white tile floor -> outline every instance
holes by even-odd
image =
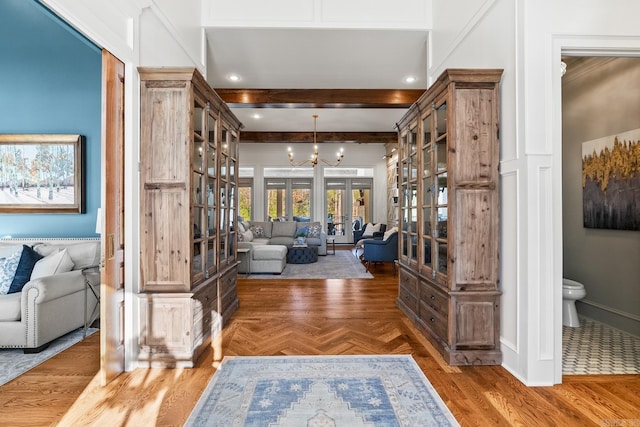
[[[580,317],[581,328],[574,328],[563,326],[563,375],[594,374],[640,374],[640,338],[634,336],[588,318]]]

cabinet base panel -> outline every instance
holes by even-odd
[[[440,354],[445,362],[452,366],[459,366],[502,365],[502,354],[500,350],[469,349],[463,350],[451,350],[448,345],[439,338],[431,329],[427,328],[424,324],[412,310],[404,304],[402,300],[398,299],[396,301],[397,306],[411,321],[423,335],[434,347]]]

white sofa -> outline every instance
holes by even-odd
[[[34,251],[43,256],[53,256],[65,250],[73,265],[72,270],[33,279],[27,282],[20,292],[0,295],[0,348],[21,348],[28,352],[37,352],[47,347],[50,341],[85,325],[85,297],[87,302],[87,314],[92,313],[98,302],[85,284],[85,276],[94,284],[99,295],[100,277],[94,268],[92,274],[83,275],[83,269],[98,266],[100,262],[100,240],[92,238],[66,239],[46,239],[31,238],[27,239],[8,239],[0,240],[0,257],[5,257],[25,245],[32,247]]]
[[[282,245],[270,245],[262,243],[244,242],[239,242],[239,248],[245,248],[249,250],[244,261],[239,264],[238,269],[239,273],[264,273],[281,274],[286,265],[286,259],[288,248]]]

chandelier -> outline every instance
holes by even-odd
[[[320,161],[326,165],[331,166],[338,166],[342,160],[344,156],[344,150],[342,147],[337,153],[337,157],[335,162],[331,162],[326,160],[319,157],[317,141],[316,140],[316,127],[317,119],[318,115],[313,115],[314,121],[313,141],[314,145],[314,150],[310,157],[310,158],[304,160],[297,163],[294,160],[294,155],[291,147],[288,147],[288,153],[289,163],[294,167],[301,166],[310,163],[314,168]]]

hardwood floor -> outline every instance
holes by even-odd
[[[449,367],[395,306],[398,278],[392,274],[390,264],[372,266],[374,280],[322,280],[288,281],[239,279],[240,308],[223,332],[221,341],[208,349],[193,369],[141,369],[121,375],[105,389],[98,386],[99,338],[96,334],[0,388],[0,425],[15,426],[61,425],[66,426],[125,426],[182,425],[214,372],[213,359],[231,355],[413,354],[412,355],[462,426],[640,426],[640,376],[564,376],[563,384],[552,387],[526,387],[501,367]]]

